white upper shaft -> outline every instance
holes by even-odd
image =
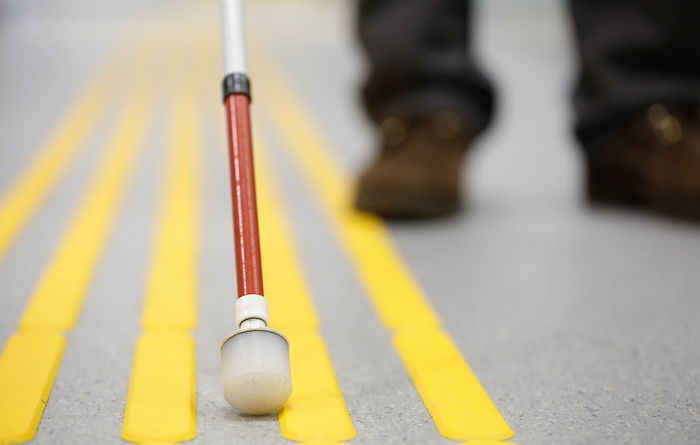
[[[223,24],[223,35],[224,63],[225,75],[236,73],[247,74],[247,68],[245,46],[245,30],[244,9],[243,0],[221,0]]]

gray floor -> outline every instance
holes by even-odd
[[[429,224],[391,224],[391,231],[404,257],[436,308],[445,326],[515,431],[519,444],[696,444],[700,439],[700,228],[645,215],[587,208],[580,200],[580,168],[575,144],[569,134],[568,91],[573,71],[569,34],[560,2],[540,0],[488,0],[480,3],[478,35],[481,58],[500,86],[501,107],[497,122],[469,161],[469,210],[458,217]],[[148,263],[165,129],[161,118],[150,131],[149,144],[89,293],[79,324],[69,336],[68,348],[35,442],[49,444],[120,443],[119,434]],[[121,2],[88,6],[75,0],[55,2],[49,7],[36,0],[11,0],[0,3],[0,135],[0,190],[6,189],[98,68],[129,22],[168,11],[215,23],[216,2]],[[268,122],[259,122],[273,148],[286,203],[339,380],[358,434],[352,444],[452,443],[440,438],[353,274],[353,270],[312,197],[308,186],[290,164]],[[360,111],[355,89],[362,76],[362,61],[352,38],[351,3],[343,0],[251,1],[250,24],[273,52],[344,162],[357,170],[371,153],[371,132]],[[200,324],[198,328],[198,444],[283,443],[275,418],[251,419],[232,414],[221,397],[218,379],[218,343],[231,327],[232,259],[226,171],[221,166],[220,104],[214,86],[205,112],[207,173],[202,241]],[[0,265],[0,342],[8,338],[62,228],[56,221],[65,221],[107,135],[108,115],[81,156]]]

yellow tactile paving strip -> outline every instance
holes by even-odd
[[[442,331],[437,318],[428,301],[393,246],[387,229],[379,218],[353,212],[351,204],[351,184],[348,173],[330,156],[329,143],[322,138],[302,105],[262,46],[257,45],[255,51],[260,82],[267,86],[261,94],[266,111],[287,143],[286,146],[311,185],[343,244],[353,260],[369,296],[386,327],[394,331],[394,345],[441,434],[448,438],[459,440],[507,440],[515,435],[485,391],[447,334]]]
[[[392,340],[429,412],[435,421],[442,435],[454,439],[505,439],[513,437],[513,433],[470,368],[448,336],[440,329],[399,329]]]
[[[113,135],[101,164],[91,182],[86,188],[86,195],[79,205],[77,214],[68,225],[68,229],[63,236],[49,267],[47,267],[19,323],[21,329],[36,329],[47,328],[64,330],[72,328],[77,319],[90,281],[105,244],[112,225],[119,213],[120,204],[148,128],[152,110],[152,98],[146,94],[135,93],[133,98],[124,109],[118,127]]]
[[[154,255],[147,287],[142,321],[143,333],[137,343],[125,411],[122,438],[134,442],[151,440],[184,441],[193,439],[196,435],[195,370],[195,344],[190,331],[195,327],[197,318],[197,263],[200,204],[201,132],[193,91],[186,89],[176,96],[170,126],[165,175],[162,190],[162,206],[154,242]]]
[[[319,326],[318,318],[293,241],[293,234],[290,228],[280,199],[271,164],[267,160],[264,148],[259,138],[255,143],[256,190],[258,197],[258,206],[265,291],[269,306],[269,317],[273,328],[285,332],[292,330],[315,331]]]
[[[176,102],[170,128],[170,136],[167,148],[165,182],[162,188],[162,211],[154,242],[155,248],[153,266],[149,280],[142,322],[143,328],[149,330],[173,328],[178,329],[194,329],[197,320],[196,291],[197,286],[196,269],[198,244],[197,235],[199,229],[198,218],[201,198],[200,181],[202,138],[200,132],[199,117],[195,111],[196,104],[191,93],[183,93]]]
[[[184,441],[193,439],[196,435],[195,374],[195,347],[194,340],[188,332],[170,331],[148,331],[140,336],[137,343],[122,432],[122,438],[129,441],[140,442],[151,440]]]
[[[0,400],[0,443],[24,442],[32,439],[48,399],[59,366],[66,342],[64,334],[48,330],[43,332],[31,331],[27,332],[19,331],[9,339],[0,358],[0,390],[3,396]]]
[[[291,232],[273,181],[274,175],[258,140],[256,155],[256,177],[259,201],[261,240],[266,295],[269,299],[271,325],[285,334],[289,340],[293,387],[292,395],[278,415],[282,434],[287,439],[309,443],[335,443],[355,437],[355,430],[334,372],[331,360],[322,337],[317,332],[318,322],[292,238]]]
[[[144,137],[150,125],[153,97],[144,91],[133,90],[129,95],[98,166],[88,184],[75,212],[68,223],[56,250],[34,291],[19,323],[19,330],[6,346],[0,359],[0,419],[0,442],[14,442],[30,440],[35,433],[59,366],[65,341],[62,334],[74,326],[80,314],[89,285],[119,211],[139,155],[142,150]],[[26,347],[19,350],[15,347],[19,344],[41,346],[40,352]],[[32,373],[18,373],[18,369],[31,363]],[[13,402],[21,399],[22,403],[17,404]]]
[[[108,108],[107,106],[109,93],[108,83],[109,69],[115,67],[111,63],[92,83],[66,113],[65,117],[58,125],[21,174],[0,198],[0,261],[21,231],[50,193],[53,188],[64,175],[74,159],[85,148],[85,143]]]

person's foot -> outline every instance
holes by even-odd
[[[597,203],[648,207],[663,213],[684,218],[700,219],[700,110],[675,108],[655,105],[648,109],[646,116],[637,119],[606,149],[588,157],[588,176],[587,191],[590,201]]]
[[[360,176],[355,204],[357,209],[392,218],[436,217],[452,213],[460,207],[461,161],[471,140],[471,136],[458,116],[450,112],[442,112],[430,118],[415,118],[407,121],[396,117],[388,118],[380,124],[381,147],[377,157]]]

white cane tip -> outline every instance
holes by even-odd
[[[259,372],[257,373],[248,373],[231,379],[225,382],[225,399],[234,407],[245,414],[256,415],[262,415],[274,412],[281,408],[288,398],[291,391],[291,383],[289,377],[282,374]]]
[[[225,399],[234,407],[244,413],[252,415],[259,415],[271,413],[281,408],[291,394],[291,381],[289,359],[289,348],[286,340],[279,332],[266,328],[260,328],[237,332],[226,340],[221,347],[222,375]]]

